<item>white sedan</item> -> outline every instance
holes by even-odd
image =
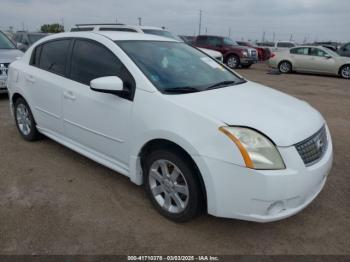
[[[158,211],[166,217],[177,222],[189,220],[204,210],[215,216],[262,222],[279,220],[295,214],[304,208],[317,196],[324,186],[332,164],[332,143],[330,133],[323,117],[307,103],[264,86],[246,80],[215,60],[182,42],[152,35],[121,32],[78,32],[58,34],[47,37],[34,44],[25,54],[22,59],[10,64],[8,85],[11,106],[19,133],[28,141],[35,141],[42,134],[128,177],[138,185],[144,185],[150,199]]]

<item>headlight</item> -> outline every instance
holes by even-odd
[[[268,169],[272,170],[281,169],[285,169],[285,165],[279,152],[275,146],[268,138],[261,134],[253,130],[248,128],[238,127],[222,127],[218,129],[229,137],[237,146],[241,153],[247,167],[255,169]]]
[[[248,52],[247,51],[243,51],[242,53],[244,57],[247,57],[248,56]]]

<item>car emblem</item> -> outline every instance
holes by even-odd
[[[316,146],[319,151],[322,151],[324,143],[323,142],[321,139],[318,139],[316,142]]]

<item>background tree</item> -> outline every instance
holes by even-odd
[[[52,24],[45,24],[41,26],[41,32],[46,33],[58,33],[66,31],[64,30],[64,26],[60,24],[56,23]]]

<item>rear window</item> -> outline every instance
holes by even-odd
[[[65,75],[66,63],[66,61],[68,50],[69,45],[71,40],[65,39],[63,40],[58,40],[49,42],[42,45],[40,55],[39,67],[44,70],[49,71],[53,73],[61,75]]]

